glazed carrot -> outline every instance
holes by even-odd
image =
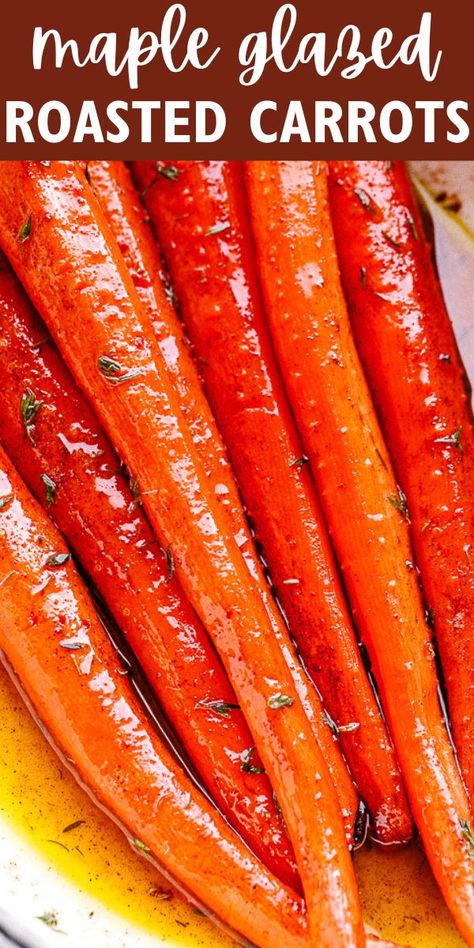
[[[264,774],[250,774],[242,770],[242,762],[253,741],[221,665],[198,618],[186,600],[175,576],[170,577],[166,554],[157,545],[116,456],[11,269],[1,253],[0,258],[0,384],[3,408],[0,414],[0,440],[26,484],[48,510],[124,634],[158,696],[168,718],[211,796],[258,857],[285,883],[299,888],[294,859],[275,805],[270,784]],[[25,418],[26,399],[38,409],[29,422]]]
[[[307,944],[302,904],[259,863],[175,763],[158,738],[117,666],[119,659],[100,624],[62,540],[0,449],[0,562],[2,595],[0,599],[0,648],[3,661],[26,696],[31,709],[73,773],[126,833],[137,852],[151,857],[168,878],[243,937],[258,945],[290,944],[296,948]]]
[[[436,675],[431,643],[412,560],[407,524],[399,508],[396,483],[355,348],[340,282],[328,204],[326,166],[318,162],[264,162],[247,164],[247,176],[257,252],[272,332],[292,404],[314,474],[355,619],[368,652],[398,756],[412,808],[432,868],[465,941],[474,945],[474,872],[467,797],[458,772],[438,701]]]
[[[307,667],[338,730],[342,746],[360,792],[373,817],[375,835],[383,842],[406,841],[412,833],[412,823],[401,782],[399,770],[360,656],[311,476],[304,462],[304,452],[288,407],[266,328],[252,255],[251,236],[243,196],[240,165],[230,162],[177,162],[161,165],[157,174],[155,162],[135,162],[134,170],[169,269],[181,313],[200,365],[210,403],[226,444],[248,512],[292,632]],[[211,233],[220,226],[220,235]]]
[[[330,184],[342,276],[356,340],[402,490],[406,496],[415,553],[440,652],[447,692],[452,730],[465,782],[474,801],[474,560],[474,426],[461,361],[404,165],[400,162],[336,162],[330,171]],[[357,194],[367,194],[371,209],[363,207]],[[360,277],[362,267],[365,276],[363,286]]]
[[[243,512],[234,477],[228,461],[226,451],[202,387],[182,325],[173,306],[168,298],[163,270],[163,262],[148,225],[129,171],[122,161],[89,161],[83,163],[85,173],[98,199],[124,258],[141,302],[153,326],[165,364],[178,396],[181,409],[193,436],[195,447],[217,499],[227,508],[235,536],[252,572],[258,574],[262,568],[256,556],[249,528]]]
[[[196,448],[216,497],[222,502],[229,517],[230,526],[251,573],[258,585],[295,680],[295,685],[325,756],[345,819],[346,834],[349,844],[353,842],[358,800],[345,764],[330,732],[321,702],[297,661],[287,633],[269,590],[241,503],[220,435],[201,386],[197,370],[184,337],[182,325],[164,293],[161,274],[163,263],[128,170],[122,162],[87,162],[87,175],[117,241],[143,306],[153,325],[168,372],[193,435]]]
[[[365,941],[355,880],[338,806],[325,761],[295,691],[294,682],[274,634],[258,590],[252,585],[245,565],[203,471],[164,368],[160,353],[123,261],[105,221],[79,169],[71,162],[3,162],[0,167],[0,240],[30,296],[44,318],[72,370],[91,399],[107,431],[139,487],[143,504],[162,546],[167,549],[179,579],[219,651],[269,777],[276,792],[294,849],[308,908],[311,937],[319,945],[362,945]]]
[[[331,736],[319,698],[302,672],[262,574],[262,569],[238,495],[234,479],[229,467],[225,450],[200,384],[196,368],[189,351],[189,343],[184,339],[182,325],[164,293],[162,281],[162,261],[128,171],[122,162],[87,162],[87,176],[99,200],[123,255],[141,302],[151,320],[169,373],[194,436],[194,440],[217,498],[223,500],[235,538],[252,575],[256,580],[293,675],[298,693],[323,751],[334,782],[345,821],[347,840],[352,843],[358,801],[346,767]]]

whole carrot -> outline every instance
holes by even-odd
[[[164,292],[162,274],[163,263],[128,170],[122,162],[87,162],[87,175],[121,251],[143,307],[152,323],[168,373],[193,436],[199,459],[203,462],[210,485],[228,514],[229,524],[252,576],[257,583],[295,681],[295,686],[325,757],[333,780],[344,817],[348,843],[353,843],[358,801],[351,778],[328,726],[326,715],[316,692],[304,674],[294,652],[280,614],[270,593],[241,503],[223,444],[207,401],[179,319]]]
[[[264,774],[245,771],[245,756],[254,743],[226,676],[205,631],[171,572],[166,552],[159,548],[116,456],[89,407],[73,381],[48,334],[2,254],[0,258],[0,384],[3,408],[0,414],[0,440],[26,484],[48,510],[94,584],[134,652],[199,775],[218,806],[258,856],[282,881],[299,888],[294,858],[279,817],[268,779]],[[254,759],[254,771],[260,766]]]
[[[302,905],[250,852],[180,769],[158,738],[117,665],[118,657],[100,624],[63,541],[0,449],[0,570],[2,593],[0,600],[0,647],[2,659],[53,744],[75,775],[127,835],[136,851],[152,859],[169,879],[238,934],[256,945],[288,944],[297,948],[308,944]]]
[[[242,495],[276,590],[309,673],[315,681],[340,736],[340,742],[362,796],[372,815],[375,835],[384,843],[405,841],[411,836],[412,822],[402,787],[399,770],[362,662],[304,452],[287,403],[266,328],[252,253],[252,242],[244,199],[240,168],[235,162],[177,162],[157,166],[152,162],[137,162],[132,166],[167,262],[181,313],[201,368],[209,400],[226,444]]]
[[[405,168],[401,162],[334,162],[330,170],[330,190],[342,276],[356,340],[402,490],[406,497],[416,558],[439,649],[446,685],[452,730],[465,782],[474,801],[474,564],[474,428],[464,371]],[[365,208],[359,195],[367,195]]]
[[[468,800],[458,772],[438,702],[436,674],[431,643],[412,560],[408,531],[395,481],[350,330],[349,320],[341,287],[328,204],[326,166],[319,162],[264,162],[247,164],[247,179],[259,264],[272,332],[292,404],[314,474],[355,619],[367,647],[413,811],[431,866],[460,930],[468,944],[474,944],[474,869]]]
[[[0,241],[64,354],[67,363],[94,404],[105,427],[134,478],[138,480],[144,507],[163,547],[168,549],[179,579],[218,648],[279,801],[294,849],[307,903],[311,937],[321,945],[363,945],[364,935],[356,885],[338,806],[325,761],[305,715],[292,678],[257,589],[252,584],[244,562],[198,460],[191,436],[183,419],[150,326],[111,233],[79,169],[69,162],[3,162],[0,168]]]
[[[163,289],[162,261],[129,172],[123,162],[87,162],[87,175],[122,253],[142,304],[153,325],[168,372],[194,436],[194,442],[210,483],[228,515],[228,522],[251,574],[257,584],[292,673],[297,691],[325,757],[336,790],[343,815],[348,843],[353,843],[358,801],[347,768],[328,726],[328,721],[318,696],[302,670],[269,589],[241,504],[225,450],[200,382],[181,324]]]

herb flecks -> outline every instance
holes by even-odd
[[[357,187],[354,189],[354,193],[362,205],[364,209],[372,213],[376,213],[377,209],[369,194],[361,188]]]
[[[37,400],[33,391],[29,388],[22,394],[20,409],[23,422],[27,436],[32,443],[34,444],[33,434],[36,417],[44,403],[44,400]]]
[[[32,211],[30,213],[20,229],[18,237],[20,243],[26,242],[29,238],[31,233],[32,221]]]
[[[114,384],[120,384],[133,379],[137,377],[141,372],[140,368],[131,369],[129,370],[125,368],[116,360],[106,355],[98,358],[98,367],[104,377]]]
[[[462,429],[462,424],[453,434],[449,435],[442,436],[435,439],[435,443],[442,444],[451,445],[455,447],[460,453],[464,453],[464,450],[461,439]]]
[[[285,707],[291,707],[294,703],[295,699],[287,695],[281,693],[277,693],[277,694],[270,696],[267,702],[268,707],[274,710],[278,710]]]
[[[50,508],[54,502],[56,493],[56,484],[48,474],[44,473],[39,476],[43,482],[45,486],[45,490],[46,502],[48,508]]]
[[[206,238],[223,232],[230,227],[230,222],[217,222],[214,226],[209,229],[204,235]]]
[[[10,502],[13,498],[12,494],[5,496],[0,499],[0,510],[2,510],[6,507],[7,507]]]
[[[256,748],[253,746],[243,753],[241,759],[241,771],[246,773],[253,774],[261,774],[265,772],[264,768],[256,767],[252,762],[252,758]]]
[[[233,703],[229,703],[224,701],[207,699],[201,699],[195,706],[196,709],[207,709],[224,718],[230,719],[232,710],[240,710],[240,705]]]
[[[174,575],[175,569],[174,559],[171,548],[169,544],[165,551],[166,558],[167,564],[167,577],[166,581],[169,583]]]
[[[294,468],[298,471],[302,471],[301,470],[305,464],[309,463],[309,458],[305,455],[303,455],[290,462],[290,468]]]
[[[138,838],[133,838],[133,846],[136,851],[143,855],[148,855],[151,851],[149,847],[141,840]]]
[[[425,611],[425,618],[427,625],[431,631],[434,629],[435,621],[435,611],[433,607],[428,607]]]
[[[48,927],[54,931],[59,932],[58,925],[58,914],[54,911],[50,911],[46,912],[36,918],[43,923]]]
[[[407,522],[410,522],[409,512],[408,507],[407,500],[406,496],[402,490],[398,485],[397,488],[397,495],[389,495],[387,499],[388,499],[391,504],[400,512]]]
[[[336,723],[325,709],[323,712],[323,718],[334,736],[338,738],[341,733],[350,733],[354,732],[360,728],[360,722],[351,722],[341,725],[337,725]]]
[[[176,181],[181,173],[180,169],[175,166],[166,164],[162,162],[155,162],[155,173],[141,193],[142,198],[146,196],[149,192],[157,183],[160,177],[160,176],[169,181]]]
[[[417,240],[419,239],[419,235],[414,218],[408,210],[407,215],[407,221],[410,228],[414,239]]]
[[[130,484],[129,482],[130,490],[133,498],[134,506],[141,506],[141,501],[139,489],[139,482],[137,478],[130,478]]]
[[[71,832],[83,825],[87,822],[83,819],[79,819],[67,825],[62,831],[63,835]]]
[[[459,821],[462,833],[466,842],[466,846],[469,858],[474,861],[474,833],[468,821],[464,819],[460,819]]]
[[[65,565],[65,563],[69,561],[70,557],[70,553],[58,553],[60,554],[55,554],[49,557],[46,562],[46,567],[52,568],[59,567]]]
[[[360,722],[349,722],[348,724],[342,725],[336,725],[339,733],[351,733],[357,731],[360,727]]]
[[[384,230],[383,229],[382,234],[387,243],[388,243],[393,247],[396,249],[401,249],[401,245],[388,231]]]
[[[156,168],[157,172],[161,175],[166,179],[172,181],[176,181],[181,173],[177,167],[173,165],[166,165],[161,163],[157,163]]]

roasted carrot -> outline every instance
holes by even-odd
[[[253,259],[239,165],[231,162],[177,162],[161,165],[158,173],[154,162],[135,162],[134,170],[168,266],[181,313],[200,366],[211,406],[226,444],[242,495],[276,590],[309,673],[315,681],[340,736],[340,741],[362,797],[372,814],[375,836],[385,843],[406,841],[412,833],[412,823],[396,760],[363,665],[337,573],[325,527],[300,440],[291,417],[267,332]]]
[[[365,369],[402,491],[406,497],[416,558],[442,661],[453,735],[467,788],[474,802],[474,547],[474,427],[463,367],[404,164],[375,162],[336,162],[330,170],[330,190],[342,276],[358,350]],[[367,194],[370,209],[362,206],[357,194]]]
[[[325,761],[296,692],[293,679],[275,636],[259,592],[253,584],[198,458],[150,326],[110,230],[79,169],[72,162],[3,162],[0,167],[0,242],[61,349],[68,365],[93,403],[111,439],[139,487],[143,504],[163,548],[168,549],[176,574],[219,651],[280,804],[294,849],[308,908],[311,938],[320,945],[361,945],[365,942],[357,890],[339,809]]]
[[[34,310],[2,253],[0,257],[0,384],[3,408],[0,414],[0,441],[28,487],[46,508],[91,579],[134,652],[203,783],[219,807],[260,859],[283,881],[298,889],[294,858],[279,816],[266,775],[242,771],[242,762],[253,741],[221,665],[200,622],[184,596],[176,577],[170,576],[166,553],[157,544],[118,460],[89,407],[63,363],[45,327]],[[26,406],[37,412],[28,420]]]
[[[143,713],[126,679],[120,674],[119,659],[100,624],[63,541],[0,449],[0,559],[2,595],[0,599],[0,648],[2,658],[47,735],[80,782],[126,833],[136,851],[153,859],[159,869],[191,897],[242,936],[257,945],[291,944],[295,948],[307,944],[302,905],[249,851],[175,763]]]
[[[327,718],[316,693],[302,672],[266,582],[227,458],[226,452],[207,401],[179,319],[164,292],[162,272],[163,263],[128,170],[122,162],[92,162],[87,162],[87,177],[98,199],[124,258],[142,304],[152,323],[171,380],[176,391],[187,422],[193,434],[195,446],[217,498],[224,505],[234,535],[252,575],[256,580],[295,679],[295,684],[318,741],[323,749],[344,816],[348,843],[353,843],[358,800],[346,767],[327,725]]]
[[[247,177],[257,251],[270,324],[292,404],[309,457],[355,619],[368,652],[398,756],[412,809],[432,868],[460,930],[468,943],[474,945],[474,867],[469,825],[469,806],[439,706],[432,645],[413,565],[408,531],[391,466],[350,331],[349,320],[340,281],[328,204],[326,164],[320,162],[264,162],[247,164]]]

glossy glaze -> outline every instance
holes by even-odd
[[[163,547],[169,548],[178,577],[219,650],[280,803],[297,858],[308,907],[312,939],[322,945],[362,945],[364,940],[356,886],[339,810],[325,762],[295,691],[294,683],[257,590],[250,584],[246,567],[196,457],[192,440],[166,377],[160,352],[116,245],[80,171],[70,162],[3,162],[0,169],[0,240],[29,294],[46,321],[73,372],[93,402],[105,428],[139,486],[143,503]],[[295,698],[292,706],[273,710],[268,702],[278,692]],[[117,366],[113,379],[105,377],[100,361],[107,357]],[[30,224],[28,240],[18,239],[27,220]]]
[[[474,800],[474,429],[463,367],[424,236],[418,211],[402,162],[337,162],[330,168],[330,185],[341,270],[356,341],[400,483],[407,497],[415,552],[428,607],[432,612],[448,695],[450,720],[463,775]],[[374,206],[374,213],[365,213],[354,189],[364,189]],[[360,283],[360,266],[366,269],[365,289]],[[459,443],[449,441],[459,431]]]
[[[155,859],[161,870],[245,937],[263,947],[282,940],[296,947],[306,943],[302,905],[251,854],[208,802],[197,791],[162,746],[120,672],[117,655],[104,632],[70,558],[61,565],[50,565],[51,557],[68,556],[64,541],[32,498],[0,448],[0,561],[2,594],[0,598],[0,647],[2,658],[27,697],[30,707],[60,753],[101,806],[105,807],[134,842],[136,850]]]
[[[357,626],[368,649],[382,701],[400,761],[410,803],[431,865],[456,921],[468,944],[474,944],[474,871],[461,821],[469,819],[469,808],[439,706],[433,653],[412,561],[407,524],[395,505],[398,490],[355,348],[340,281],[328,204],[326,165],[321,162],[248,162],[247,179],[258,257],[271,328],[290,398],[310,461]]]
[[[204,392],[177,314],[164,293],[162,272],[163,262],[129,172],[122,162],[87,162],[87,176],[99,201],[126,263],[141,302],[153,326],[172,385],[176,392],[200,460],[215,494],[228,516],[228,523],[251,574],[257,584],[292,673],[298,693],[324,754],[337,791],[345,821],[347,839],[352,844],[358,803],[356,794],[345,764],[329,730],[318,695],[303,673],[267,583],[241,503],[223,444]]]
[[[111,612],[150,681],[166,713],[203,782],[222,811],[263,861],[288,884],[298,885],[293,856],[274,803],[271,786],[264,775],[242,773],[241,757],[254,743],[227,678],[200,621],[185,598],[175,576],[170,578],[166,553],[158,545],[130,487],[125,473],[91,410],[66,369],[43,323],[35,312],[3,255],[0,260],[0,386],[4,403],[0,421],[0,440],[31,491],[49,512]],[[29,389],[42,404],[29,437],[20,410],[22,395]],[[208,702],[230,706],[226,718],[212,710]],[[49,476],[55,486],[48,494],[43,475]]]
[[[304,452],[287,404],[265,324],[243,192],[240,166],[231,162],[172,162],[158,174],[145,162],[135,163],[135,173],[144,190],[144,199],[168,265],[181,312],[201,369],[208,397],[227,446],[246,507],[292,632],[309,672],[319,688],[326,707],[340,732],[340,742],[361,794],[373,817],[373,833],[383,842],[406,841],[412,833],[412,823],[393,752],[364,669],[340,584],[311,476],[303,460]],[[226,228],[220,234],[206,236],[219,221]]]

